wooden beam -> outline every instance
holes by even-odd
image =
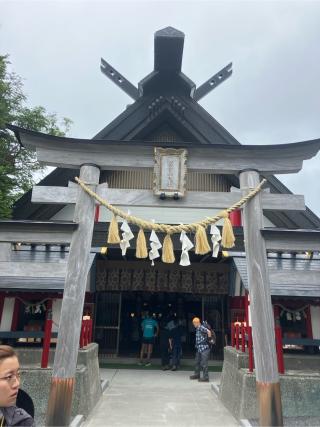
[[[294,252],[303,251],[320,251],[320,230],[298,230],[276,229],[271,228],[269,229],[262,229],[261,233],[265,241],[266,249],[270,251]]]
[[[197,101],[201,99],[232,75],[232,63],[230,63],[222,69],[217,73],[207,80],[207,81],[197,88],[194,94],[193,99]]]
[[[72,397],[75,381],[75,376],[79,344],[80,332],[82,321],[84,300],[90,261],[90,252],[94,222],[94,212],[95,206],[94,201],[85,191],[79,191],[73,220],[80,224],[73,234],[71,242],[68,260],[61,312],[58,337],[54,361],[47,415],[46,426],[66,426],[70,424]],[[80,178],[85,182],[90,183],[90,187],[94,190],[99,181],[100,172],[98,167],[84,164],[80,170]]]
[[[293,270],[275,270],[269,269],[270,280],[271,284],[273,284],[278,287],[282,285],[292,285],[301,286],[302,284],[312,286],[316,286],[320,289],[320,271],[297,270],[291,269]]]
[[[137,141],[89,140],[51,136],[9,125],[9,128],[14,131],[23,145],[37,151],[37,159],[45,165],[77,169],[83,164],[88,163],[95,164],[103,170],[113,170],[154,168],[154,146],[167,147],[168,143]],[[302,168],[303,160],[314,157],[320,149],[320,139],[289,144],[271,145],[237,145],[207,144],[199,145],[198,143],[182,142],[175,143],[175,147],[188,148],[188,169],[192,170],[222,174],[235,174],[243,170],[257,170],[266,175],[297,172]]]
[[[281,156],[281,150],[275,149],[271,159],[263,149],[258,150],[254,153],[247,150],[225,150],[216,146],[211,146],[212,152],[205,148],[197,148],[185,146],[188,150],[188,169],[193,171],[214,172],[217,174],[236,174],[240,171],[250,168],[257,170],[266,175],[295,173],[301,170],[303,163],[302,155],[290,158],[286,150]],[[109,145],[107,149],[101,145],[91,146],[89,144],[85,146],[72,147],[74,150],[62,151],[54,150],[42,147],[37,148],[37,157],[40,163],[44,165],[78,169],[86,160],[96,164],[103,170],[110,170],[139,169],[152,168],[154,164],[153,148],[144,146],[136,147],[132,144],[127,146]],[[234,147],[243,147],[241,146],[231,146]]]
[[[0,276],[21,277],[45,277],[43,278],[52,277],[64,277],[66,273],[66,269],[67,263],[59,262],[41,262],[37,263],[21,262],[0,262]]]
[[[271,300],[270,283],[268,271],[266,251],[264,240],[259,232],[263,227],[263,216],[261,199],[262,193],[258,194],[245,205],[243,209],[243,217],[244,237],[247,260],[248,283],[249,287],[250,303],[250,309],[252,321],[253,342],[256,376],[257,392],[259,405],[260,421],[260,425],[265,426],[276,426],[283,425],[281,403],[279,378],[275,345],[274,318]],[[240,173],[240,185],[244,195],[248,193],[249,189],[257,186],[260,180],[259,173],[255,171],[246,171]]]
[[[97,187],[97,194],[113,205],[118,206],[128,206],[151,207],[201,209],[223,209],[230,206],[241,199],[241,193],[235,192],[218,192],[188,191],[184,197],[177,200],[170,198],[162,200],[154,194],[152,190],[117,189],[111,188],[106,188],[103,183]],[[37,203],[67,204],[76,202],[78,192],[78,188],[74,187],[60,187],[34,186],[32,193],[32,202]],[[262,205],[265,210],[282,210],[305,211],[304,196],[289,194],[275,194],[262,192]]]
[[[305,204],[305,200],[303,195],[286,194],[279,194],[261,192],[262,206],[262,210],[268,210],[272,211],[276,210],[281,211],[305,211],[306,208]]]
[[[55,244],[57,245],[70,244],[71,240],[72,234],[78,225],[76,223],[68,222],[54,222],[46,221],[42,222],[38,221],[0,221],[0,242],[39,244]]]

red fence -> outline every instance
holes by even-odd
[[[252,326],[246,326],[245,323],[236,322],[231,324],[231,346],[234,347],[238,350],[240,350],[240,344],[241,346],[241,351],[244,352],[248,351],[248,355],[249,359],[248,366],[249,372],[253,372],[254,366],[253,344],[252,335]],[[283,349],[282,334],[281,327],[277,326],[275,328],[275,340],[279,373],[283,374],[285,370],[284,365]]]
[[[52,313],[50,308],[47,312],[47,317],[45,323],[43,346],[41,361],[41,368],[47,368],[48,364],[49,358],[50,345],[52,336],[52,323],[53,325],[52,317]],[[92,338],[93,324],[92,319],[87,319],[82,321],[80,337],[80,349],[86,346],[92,342]]]

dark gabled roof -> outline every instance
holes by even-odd
[[[154,71],[143,79],[139,84],[140,96],[135,102],[126,108],[123,112],[96,135],[92,139],[129,140],[152,139],[154,133],[163,127],[169,128],[184,141],[196,141],[200,144],[241,144],[197,102],[193,99],[194,83],[181,72],[181,65],[183,49],[184,34],[174,28],[168,27],[155,33],[155,64]],[[320,220],[308,207],[305,212],[266,212],[265,214],[277,227],[300,228],[320,228]],[[42,219],[49,219],[63,207],[56,205],[31,205],[31,192],[27,192],[15,205],[13,215],[15,219],[27,218]],[[41,181],[41,185],[60,185],[64,186],[78,174],[75,170],[57,169]],[[286,186],[274,177],[268,177],[270,191],[276,193],[291,193]],[[233,186],[239,186],[238,178],[234,176],[228,176]]]

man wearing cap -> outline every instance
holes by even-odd
[[[193,325],[196,329],[196,341],[195,346],[196,350],[195,363],[195,369],[194,374],[189,378],[196,381],[196,379],[200,382],[209,382],[208,367],[208,362],[210,354],[210,348],[209,344],[208,339],[211,335],[211,331],[204,327],[201,323],[199,318],[195,317],[192,321]],[[202,368],[203,374],[202,379],[200,374]]]

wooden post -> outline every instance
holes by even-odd
[[[310,305],[309,305],[306,310],[306,327],[307,337],[311,339],[313,339],[313,334],[312,325],[311,314]]]
[[[241,351],[244,352],[245,352],[245,327],[244,323],[242,323],[241,328]]]
[[[74,221],[79,224],[77,229],[73,234],[71,242],[66,275],[57,343],[54,362],[52,380],[47,412],[47,426],[68,426],[70,421],[72,398],[75,378],[80,332],[87,279],[89,268],[89,258],[94,222],[95,202],[85,191],[79,191],[78,197],[75,208]],[[100,171],[96,165],[83,165],[80,169],[80,178],[94,189],[99,182]]]
[[[271,297],[265,243],[260,231],[263,227],[263,215],[261,199],[261,194],[259,193],[244,206],[242,219],[243,223],[250,299],[250,309],[252,321],[253,346],[255,363],[257,390],[261,426],[283,426],[279,377],[275,344],[274,319],[271,301]],[[247,194],[251,188],[256,187],[260,180],[259,173],[255,171],[244,171],[240,173],[240,186],[243,194]]]
[[[88,322],[89,326],[89,345],[92,341],[93,331],[93,320],[91,319],[90,318]]]
[[[285,370],[284,361],[283,350],[282,335],[282,331],[281,326],[277,325],[275,327],[275,333],[276,345],[277,355],[278,371],[280,374],[284,374]]]
[[[235,329],[234,324],[235,323],[231,322],[231,346],[234,347],[235,345]]]
[[[249,372],[253,372],[254,364],[253,356],[253,352],[252,333],[252,327],[250,326],[247,327],[248,339],[248,352],[249,362],[248,369],[249,367]]]
[[[52,317],[52,300],[48,300],[46,306],[47,309],[46,316],[44,332],[43,348],[41,362],[41,368],[47,368],[49,359],[50,346],[51,338],[52,326],[53,322]]]
[[[236,349],[239,350],[239,333],[240,331],[239,324],[236,324],[235,328],[236,332]]]
[[[79,346],[81,350],[84,346],[84,332],[85,326],[84,322],[86,321],[82,320],[81,325],[80,335]]]
[[[16,331],[18,326],[19,316],[20,302],[18,298],[15,298],[14,306],[13,311],[12,319],[11,324],[11,331]]]
[[[249,297],[247,292],[245,296],[244,295],[245,309],[245,320],[246,326],[249,326]]]
[[[2,319],[3,307],[4,309],[5,296],[4,294],[0,294],[0,326],[1,324]]]

